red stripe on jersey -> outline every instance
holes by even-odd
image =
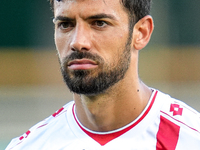
[[[44,124],[36,128],[38,129],[47,125],[49,123],[45,123],[47,124]]]
[[[181,121],[174,118],[168,114],[162,111],[161,110],[162,113],[168,116],[178,122],[182,124],[195,131],[199,133],[200,133],[200,131],[196,130],[198,129],[193,128],[186,124],[182,122]]]
[[[61,113],[64,109],[63,107],[61,108],[51,116],[55,117]]]
[[[178,140],[180,128],[181,127],[177,125],[167,119],[162,116],[160,116],[160,122],[159,129],[157,135],[157,141],[156,150],[175,150]]]
[[[106,134],[98,134],[92,133],[88,131],[81,126],[76,118],[74,109],[75,105],[73,106],[73,110],[72,110],[75,120],[81,129],[89,136],[96,141],[101,145],[102,145],[102,146],[106,144],[112,140],[120,136],[128,131],[134,127],[140,122],[143,120],[150,110],[153,105],[154,102],[157,95],[158,91],[156,91],[150,104],[146,111],[144,113],[137,121],[126,128],[120,131],[112,133]]]

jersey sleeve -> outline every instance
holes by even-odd
[[[167,143],[166,148],[169,144],[166,139],[169,138],[170,140],[168,141],[173,141],[174,142],[174,146],[177,149],[185,150],[186,149],[193,149],[200,148],[200,116],[199,112],[198,112],[183,102],[175,99],[173,98],[170,98],[166,99],[160,113],[161,120],[158,133],[157,136],[159,139],[161,144],[157,144],[160,146],[164,149],[163,147],[163,143]],[[166,137],[167,138],[162,138],[162,137]]]
[[[70,102],[58,110],[50,116],[42,121],[41,121],[32,127],[26,132],[22,135],[11,140],[11,141],[5,150],[18,150],[18,146],[20,146],[22,142],[23,143],[27,141],[26,140],[30,135],[35,133],[36,130],[41,128],[49,124],[58,116],[62,114],[67,110],[69,105],[73,103],[74,102]]]

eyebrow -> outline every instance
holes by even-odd
[[[75,20],[74,19],[67,17],[61,16],[57,16],[57,17],[53,19],[53,21],[54,23],[59,20],[61,21],[68,22]]]
[[[108,14],[100,13],[102,14],[93,15],[86,18],[85,20],[101,19],[105,19],[106,18],[114,20],[117,20],[115,16]],[[54,23],[59,20],[62,21],[71,22],[69,21],[74,21],[74,19],[68,17],[62,16],[57,16],[57,17],[53,19],[53,21]]]
[[[116,20],[115,16],[111,15],[112,14],[108,14],[100,13],[102,14],[92,15],[94,16],[90,16],[86,19],[90,19],[88,20],[93,19],[102,19],[106,18],[114,20]]]

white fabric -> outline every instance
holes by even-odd
[[[170,127],[171,125],[177,129],[181,129],[175,134],[178,138],[177,143],[172,140],[177,137],[173,135],[166,143],[169,147],[171,145],[168,143],[175,143],[175,147],[173,147],[167,149],[185,150],[200,150],[200,117],[199,113],[190,107],[180,101],[176,100],[165,94],[156,90],[155,89],[148,104],[145,109],[142,113],[138,118],[128,125],[120,129],[114,131],[102,133],[94,132],[89,130],[82,126],[79,121],[80,127],[74,117],[73,113],[74,101],[70,102],[64,106],[61,110],[56,112],[55,114],[40,122],[34,126],[27,132],[23,135],[17,138],[13,139],[6,149],[7,150],[156,150],[160,148],[157,146],[160,139],[159,134],[163,135],[161,133],[166,131],[161,130],[158,133],[160,126],[163,125],[165,129],[166,124],[161,124],[161,118],[168,122]],[[86,132],[98,135],[98,134],[106,136],[109,134],[114,136],[113,139],[103,144],[97,140],[95,140],[90,136]],[[124,132],[123,133],[115,137],[115,134],[120,132]],[[165,137],[164,139],[164,143],[161,139],[161,145],[165,145]],[[159,149],[165,149],[167,148],[163,147]],[[85,132],[81,128],[84,128]],[[171,132],[165,132],[168,134]],[[127,129],[131,127],[128,131]],[[173,134],[176,132],[172,132]]]

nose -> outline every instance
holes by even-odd
[[[91,48],[90,33],[89,29],[87,29],[87,27],[82,26],[84,25],[77,25],[75,28],[74,32],[72,34],[72,39],[70,45],[70,49],[73,51],[89,51]]]

